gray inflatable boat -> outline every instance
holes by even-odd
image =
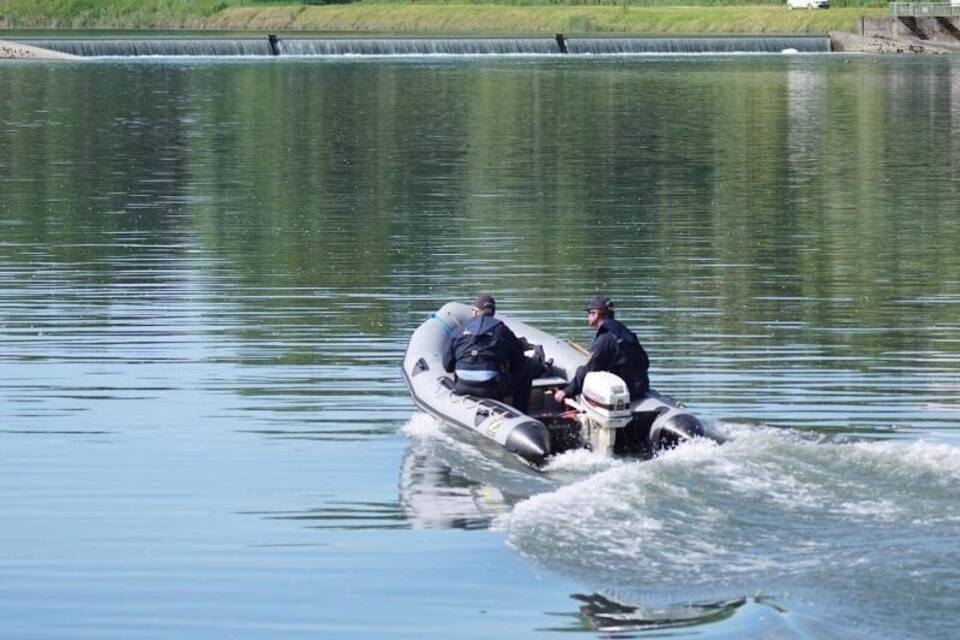
[[[560,406],[553,400],[553,391],[565,386],[573,377],[577,368],[588,360],[589,353],[568,340],[558,338],[504,315],[497,315],[528,347],[531,369],[535,371],[528,414],[521,413],[506,402],[455,394],[453,374],[445,371],[442,364],[443,353],[456,329],[472,317],[471,306],[456,302],[446,304],[413,332],[403,362],[404,379],[415,402],[421,410],[444,422],[464,429],[496,443],[538,468],[548,457],[573,449],[584,448],[612,455],[648,457],[688,439],[705,435],[701,421],[670,398],[652,390],[643,398],[631,401],[626,386],[620,378],[606,371],[587,374],[582,395]]]

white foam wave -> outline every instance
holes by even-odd
[[[851,457],[855,463],[872,468],[880,473],[891,474],[909,481],[922,480],[932,482],[944,487],[955,486],[960,480],[960,447],[950,444],[929,442],[921,440],[909,442],[861,442],[848,445],[851,452]]]
[[[413,415],[401,429],[401,432],[410,437],[420,440],[424,440],[448,437],[444,434],[442,423],[433,417],[426,413],[418,412]]]
[[[960,536],[960,484],[960,448],[951,445],[903,441],[842,443],[821,442],[804,435],[776,429],[724,425],[731,439],[722,446],[705,439],[688,443],[649,462],[619,464],[550,492],[531,497],[498,521],[512,546],[525,554],[630,589],[655,584],[661,596],[663,583],[683,584],[688,596],[701,586],[708,595],[719,585],[745,593],[834,584],[838,591],[855,590],[864,573],[896,580],[907,557],[916,572],[941,571],[947,562],[960,567],[960,550],[942,544],[943,536]],[[950,577],[960,582],[960,568]]]
[[[582,476],[591,475],[624,464],[624,460],[589,451],[585,449],[578,449],[568,451],[550,458],[544,468],[547,473]]]

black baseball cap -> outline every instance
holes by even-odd
[[[607,296],[601,295],[597,295],[590,300],[585,310],[587,311],[596,310],[607,314],[613,310],[614,304],[612,300]]]
[[[473,307],[481,310],[495,312],[496,306],[495,299],[490,295],[485,293],[477,295],[473,302]]]

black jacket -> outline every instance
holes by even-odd
[[[523,346],[513,332],[500,320],[492,316],[481,315],[473,317],[457,330],[449,342],[443,358],[443,364],[446,371],[453,372],[457,369],[488,369],[497,371],[502,374],[516,374],[523,371],[526,365]],[[487,333],[496,343],[496,349],[481,362],[472,362],[464,356],[475,337]]]
[[[578,368],[573,380],[563,389],[567,396],[573,396],[581,392],[586,374],[593,371],[606,371],[617,375],[624,380],[630,390],[631,400],[641,397],[649,390],[649,380],[648,375],[649,361],[646,353],[635,334],[622,323],[609,317],[599,326],[591,348],[591,356],[586,364]]]

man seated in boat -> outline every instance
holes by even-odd
[[[494,298],[488,294],[479,294],[473,302],[473,317],[461,326],[451,338],[443,358],[443,365],[447,372],[456,373],[454,393],[501,400],[512,395],[512,405],[524,414],[528,410],[531,388],[531,380],[522,344],[513,332],[500,320],[494,317],[496,306]]]
[[[590,358],[586,364],[578,367],[574,378],[566,387],[555,392],[554,398],[562,407],[565,397],[574,397],[582,391],[584,379],[587,373],[594,371],[605,371],[615,374],[625,381],[630,392],[631,401],[643,397],[649,389],[649,381],[648,374],[649,362],[647,354],[634,333],[614,317],[614,304],[608,296],[598,295],[591,300],[586,309],[588,316],[588,324],[597,330],[591,349]]]

